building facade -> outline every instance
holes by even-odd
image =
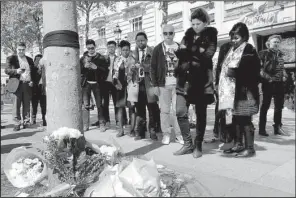
[[[176,34],[175,41],[180,42],[185,32],[190,26],[190,15],[196,8],[201,7],[205,8],[211,16],[211,26],[216,27],[218,31],[218,44],[217,53],[215,54],[214,61],[217,59],[219,48],[222,44],[228,41],[229,37],[228,33],[234,24],[240,21],[247,24],[250,31],[250,38],[249,42],[256,47],[258,51],[266,48],[265,43],[268,37],[273,34],[280,34],[283,38],[281,49],[285,52],[285,67],[295,69],[295,1],[171,1],[168,6],[168,15],[167,19],[168,23],[174,25]],[[118,12],[114,14],[95,18],[91,21],[90,33],[89,37],[95,40],[97,44],[99,52],[106,53],[106,43],[110,40],[115,40],[114,30],[117,23],[122,31],[121,38],[129,41],[132,45],[132,50],[135,46],[135,35],[140,31],[144,31],[148,37],[148,45],[155,46],[162,41],[162,32],[161,28],[162,12],[159,8],[160,2],[146,2],[137,2],[131,6],[123,8]],[[83,33],[83,25],[80,25],[81,37],[81,49],[84,50]]]

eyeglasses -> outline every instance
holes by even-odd
[[[163,32],[163,33],[165,36],[170,35],[171,36],[175,33],[173,32]]]
[[[87,50],[94,50],[96,48],[92,47],[88,47],[90,48],[87,48]]]

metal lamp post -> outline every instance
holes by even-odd
[[[117,44],[118,46],[121,39],[121,35],[122,31],[119,26],[118,24],[117,24],[114,31],[115,37],[116,42],[117,40]]]
[[[114,31],[115,39],[117,43],[117,48],[118,46],[117,51],[117,55],[120,55],[120,51],[119,44],[121,40],[121,35],[122,31],[119,26],[118,24],[117,24]]]

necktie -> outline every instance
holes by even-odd
[[[146,51],[142,50],[141,49],[142,53],[141,63],[143,63],[145,59],[145,52]]]

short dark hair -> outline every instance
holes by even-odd
[[[249,39],[249,32],[248,28],[245,23],[239,22],[235,24],[232,28],[229,33],[230,38],[231,38],[235,35],[233,34],[237,34],[241,36],[244,41],[248,41]]]
[[[112,44],[116,46],[117,46],[117,43],[114,41],[112,40],[107,42],[107,46],[109,45],[113,45]]]
[[[42,58],[43,57],[42,54],[37,54],[34,58],[34,63],[38,57]]]
[[[18,42],[17,46],[21,46],[26,48],[26,46],[25,42]]]
[[[86,45],[91,45],[92,43],[95,47],[96,46],[95,41],[91,39],[87,39],[89,40],[86,40]]]
[[[119,45],[120,48],[122,48],[126,46],[129,46],[127,47],[131,48],[131,44],[127,41],[126,40],[122,40]]]
[[[148,40],[147,36],[145,32],[138,32],[136,35],[135,40],[136,40],[138,36],[144,36],[145,39]]]
[[[191,22],[193,19],[197,19],[203,22],[204,23],[205,23],[209,24],[210,22],[210,17],[206,10],[203,8],[197,8],[196,11],[195,9],[191,15]]]

